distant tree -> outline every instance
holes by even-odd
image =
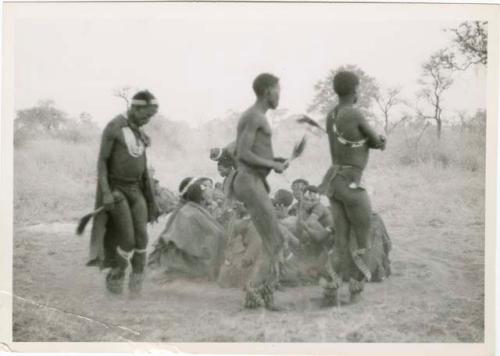
[[[474,115],[469,121],[471,126],[479,129],[479,130],[484,132],[486,128],[486,121],[487,119],[486,110],[482,109],[478,109]]]
[[[77,120],[77,127],[80,129],[86,130],[90,132],[97,132],[99,131],[97,123],[94,121],[92,115],[87,112],[81,112]]]
[[[93,122],[92,121],[92,115],[89,113],[84,111],[80,113],[79,118],[80,122],[85,123]]]
[[[387,135],[397,126],[408,117],[404,115],[397,120],[391,120],[391,111],[394,107],[398,105],[404,104],[407,102],[401,98],[401,88],[397,87],[392,87],[394,88],[389,88],[383,91],[379,91],[377,95],[375,95],[374,99],[383,116],[384,124],[384,130]]]
[[[113,95],[116,97],[121,99],[125,101],[125,106],[127,111],[130,106],[130,99],[134,90],[135,89],[130,86],[120,86],[122,87],[118,87],[113,90]]]
[[[46,100],[44,101],[40,101],[37,106],[30,108],[17,111],[17,115],[15,121],[15,129],[40,130],[48,132],[59,130],[68,122],[68,117],[64,112],[56,108],[54,102],[51,100]]]
[[[487,65],[487,44],[488,42],[487,21],[470,21],[468,22],[462,22],[457,28],[446,29],[448,31],[453,33],[453,40],[456,50],[465,57],[461,60],[458,60],[455,56],[451,58],[453,66],[458,70],[465,70],[472,65]]]
[[[417,95],[425,100],[430,106],[433,112],[427,115],[418,109],[417,113],[419,117],[425,120],[434,120],[437,128],[436,132],[438,139],[441,137],[442,129],[442,122],[443,118],[442,114],[443,108],[443,94],[449,89],[453,82],[452,78],[455,68],[451,65],[449,52],[444,48],[433,53],[428,61],[422,65],[422,75],[418,82],[421,85],[421,89]]]
[[[360,86],[358,92],[359,96],[357,106],[367,117],[374,117],[373,113],[370,111],[374,98],[379,95],[379,88],[375,79],[367,74],[362,69],[355,65],[345,65],[329,72],[325,78],[317,82],[314,87],[315,94],[311,104],[309,105],[308,112],[316,112],[324,116],[335,107],[338,102],[338,99],[333,90],[333,79],[338,72],[341,71],[346,70],[354,72],[358,77],[360,81]]]

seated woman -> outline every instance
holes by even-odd
[[[223,256],[223,248],[225,244],[225,236],[223,228],[202,205],[204,199],[203,180],[192,178],[184,178],[179,187],[181,199],[178,206],[169,217],[164,230],[155,244],[154,250],[149,257],[149,265],[153,268],[161,268],[169,277],[174,278],[179,276],[186,277],[205,277],[211,280],[217,280]]]

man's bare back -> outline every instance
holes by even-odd
[[[340,165],[348,165],[363,169],[366,167],[369,156],[369,149],[378,147],[383,144],[380,136],[372,129],[360,111],[349,105],[338,105],[327,118],[327,130],[330,142],[331,155],[333,164]]]

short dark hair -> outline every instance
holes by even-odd
[[[253,82],[253,89],[257,97],[261,97],[265,92],[268,89],[274,86],[279,82],[279,78],[272,74],[268,73],[262,73],[255,78]]]
[[[339,96],[345,96],[353,93],[357,85],[359,85],[359,80],[356,74],[352,72],[348,71],[339,71],[335,76],[333,80],[333,86],[335,93]]]
[[[134,100],[138,100],[146,102],[147,105],[157,105],[155,96],[149,91],[148,90],[144,90],[136,93],[132,98],[132,106],[136,106],[134,104]],[[145,106],[143,105],[137,105],[140,106]]]
[[[318,193],[318,188],[316,186],[312,185],[308,185],[304,190],[304,194],[306,192]]]
[[[304,179],[300,178],[298,179],[297,179],[292,182],[292,186],[296,184],[301,183],[307,186],[308,185],[309,185],[308,181]]]
[[[292,192],[289,191],[284,189],[279,189],[275,194],[273,200],[274,204],[281,204],[286,207],[289,207],[292,203],[294,199]]]
[[[203,192],[200,185],[199,180],[196,181],[198,182],[194,182],[187,190],[182,196],[183,199],[189,201],[197,203],[201,203],[201,202],[203,198]],[[179,186],[179,192],[182,192],[188,184],[190,184],[193,178],[194,177],[187,177],[182,180]]]

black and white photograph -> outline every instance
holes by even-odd
[[[432,344],[485,346],[475,355],[492,353],[495,248],[496,144],[498,105],[498,5],[430,4],[188,2],[4,3],[2,131],[2,168],[13,162],[9,177],[4,170],[2,189],[10,179],[3,220],[11,234],[4,234],[9,290],[1,299],[9,309],[9,337],[0,340],[10,345],[26,343],[239,343],[291,345],[336,344]]]

